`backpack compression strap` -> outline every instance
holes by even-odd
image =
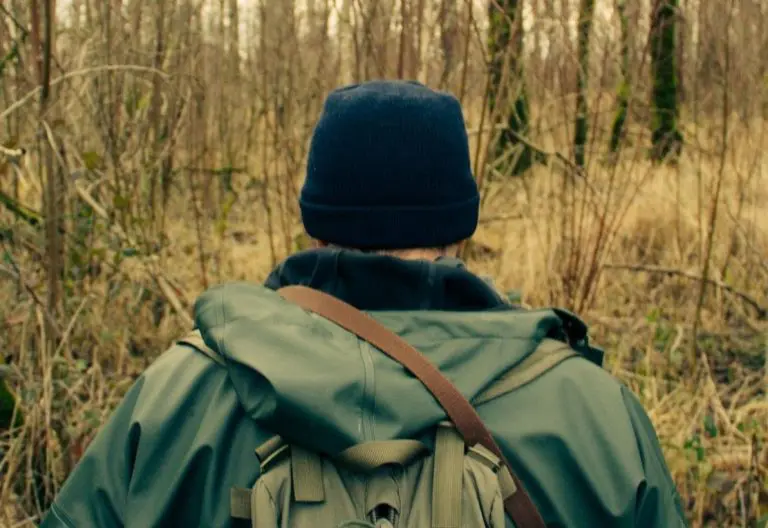
[[[317,314],[335,323],[373,345],[409,370],[433,395],[462,436],[466,444],[471,447],[479,444],[487,448],[503,462],[505,471],[499,474],[507,473],[514,483],[511,489],[515,491],[504,499],[505,510],[518,528],[546,528],[543,518],[501,451],[490,432],[484,424],[473,407],[460,392],[428,359],[400,337],[367,315],[341,300],[320,291],[303,286],[289,286],[278,289],[279,295],[306,310]]]

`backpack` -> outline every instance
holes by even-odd
[[[453,385],[422,355],[401,338],[373,319],[342,301],[324,293],[301,286],[288,286],[277,291],[282,297],[351,331],[400,363],[420,380],[443,407],[449,419],[437,425],[430,442],[411,439],[366,442],[355,445],[332,457],[309,451],[275,436],[255,449],[261,473],[252,488],[233,488],[229,499],[232,518],[247,520],[256,528],[416,528],[421,527],[444,528],[476,527],[499,528],[506,526],[505,514],[511,518],[517,528],[541,528],[546,526],[539,512],[473,407],[508,393],[526,384],[564,360],[579,354],[564,342],[545,338],[534,352],[469,403]],[[224,365],[223,358],[206,346],[199,332],[195,331],[178,342],[191,346]]]
[[[515,492],[515,484],[496,456],[481,446],[474,446],[465,451],[463,439],[452,424],[445,422],[436,427],[433,449],[417,440],[372,441],[356,445],[330,459],[285,443],[277,436],[256,450],[261,464],[261,473],[252,489],[236,489],[232,494],[233,517],[251,519],[252,526],[262,528],[305,527],[400,527],[404,528],[484,526],[498,528],[505,527],[503,499]]]

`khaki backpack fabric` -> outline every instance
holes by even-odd
[[[433,452],[424,444],[413,439],[363,443],[348,449],[333,459],[277,442],[263,448],[262,474],[251,490],[232,489],[232,513],[235,518],[250,519],[253,527],[264,528],[342,527],[349,526],[416,528],[428,527],[439,528],[479,527],[500,528],[505,527],[503,499],[515,491],[514,483],[497,458],[482,446],[475,446],[465,451],[463,440],[450,423],[437,427]]]

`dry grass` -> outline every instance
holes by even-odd
[[[641,162],[628,163],[621,172],[622,182],[629,186],[639,182],[639,188],[626,209],[611,241],[601,255],[594,303],[581,313],[590,325],[595,341],[608,349],[608,368],[639,395],[659,433],[669,465],[684,499],[692,526],[757,526],[756,520],[768,514],[768,373],[768,324],[765,311],[768,304],[768,219],[763,212],[768,203],[764,161],[749,192],[749,205],[741,207],[741,218],[734,218],[744,174],[755,152],[748,152],[749,137],[731,139],[740,151],[725,168],[721,208],[713,242],[711,279],[694,345],[693,322],[701,286],[701,262],[709,226],[702,211],[712,207],[708,202],[701,207],[699,186],[711,186],[718,174],[717,155],[705,161],[687,158],[677,167],[654,167]],[[543,305],[567,301],[553,284],[568,273],[563,244],[560,199],[548,199],[554,179],[561,186],[563,181],[540,170],[529,193],[533,200],[504,191],[486,206],[486,215],[511,209],[523,211],[522,217],[491,224],[482,231],[480,239],[501,249],[499,257],[478,266],[497,276],[501,286],[522,289],[528,304]],[[578,240],[589,253],[601,222],[586,222]],[[609,176],[598,167],[589,177],[598,188]],[[546,232],[557,231],[555,247],[548,245]],[[689,357],[696,357],[696,367],[691,368]],[[614,205],[599,211],[620,209]]]

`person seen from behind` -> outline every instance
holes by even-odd
[[[517,526],[602,527],[680,527],[688,524],[651,420],[634,394],[602,368],[603,353],[587,339],[587,327],[577,316],[558,309],[526,309],[513,305],[459,260],[458,249],[477,229],[480,199],[471,169],[467,133],[458,99],[412,81],[371,81],[338,89],[329,94],[311,140],[305,181],[299,201],[303,224],[315,246],[286,258],[262,284],[232,283],[214,286],[195,301],[195,331],[169,348],[141,375],[87,449],[42,522],[42,528],[206,526],[317,527]],[[378,346],[280,293],[299,286],[326,294],[361,311],[414,349],[445,377],[438,383],[464,396],[446,405],[420,379]],[[471,407],[493,437],[473,443],[464,433],[473,423]]]

